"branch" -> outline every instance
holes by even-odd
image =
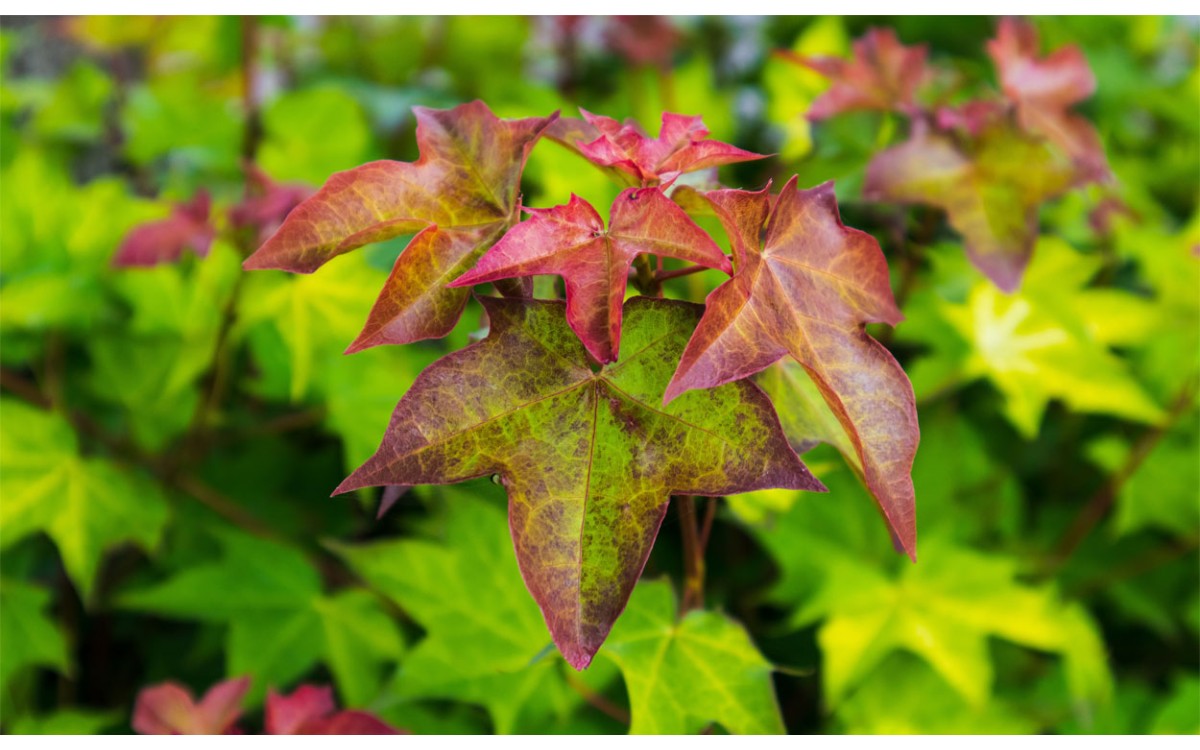
[[[44,409],[52,408],[52,403],[49,397],[42,392],[34,383],[8,368],[0,368],[0,387],[9,391],[27,402]]]
[[[1124,463],[1101,487],[1083,507],[1053,549],[1047,563],[1047,575],[1051,575],[1061,568],[1109,511],[1124,484],[1139,468],[1165,435],[1191,406],[1196,396],[1197,378],[1194,374],[1183,386],[1175,397],[1164,422],[1146,431],[1136,443]]]

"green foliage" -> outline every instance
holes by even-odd
[[[6,398],[0,405],[7,427],[0,436],[0,490],[5,498],[0,515],[0,547],[7,547],[37,532],[44,532],[54,541],[66,572],[85,601],[90,598],[103,554],[116,545],[131,541],[149,549],[155,545],[167,518],[167,502],[158,486],[135,471],[105,460],[81,456],[70,424],[61,417]]]
[[[553,646],[537,607],[525,589],[507,534],[507,520],[501,507],[480,497],[497,494],[475,485],[470,490],[446,489],[435,499],[445,507],[421,537],[334,547],[339,556],[379,592],[400,606],[429,634],[408,653],[394,680],[394,697],[401,700],[456,699],[486,707],[496,731],[502,733],[565,728],[582,701],[567,685],[561,656],[543,656]],[[397,709],[398,723],[405,723],[405,709]]]
[[[46,667],[65,673],[71,668],[65,639],[55,623],[44,611],[51,598],[50,592],[22,582],[6,580],[0,583],[0,628],[5,634],[0,657],[0,689],[7,691],[11,680],[29,667]]]
[[[783,732],[783,725],[771,682],[772,665],[758,652],[742,626],[717,612],[693,611],[678,620],[677,602],[667,582],[643,582],[632,596],[626,613],[613,633],[606,655],[615,662],[625,678],[632,714],[631,733],[684,734],[697,732],[714,722],[734,734],[770,734]]]
[[[121,18],[5,19],[0,42],[0,658],[0,724],[6,733],[127,733],[139,689],[174,679],[196,694],[248,674],[251,727],[271,690],[286,697],[303,682],[334,685],[339,703],[420,733],[831,732],[864,733],[1200,733],[1200,409],[1200,268],[1198,48],[1193,20],[1169,18],[1038,17],[1034,42],[1014,25],[989,51],[999,23],[928,18],[614,19]],[[712,138],[685,139],[777,156],[685,173],[667,193],[740,272],[776,252],[745,213],[731,224],[704,203],[719,184],[778,192],[795,173],[797,193],[834,178],[839,221],[870,233],[881,250],[875,301],[893,291],[903,323],[865,328],[911,377],[922,436],[911,471],[920,527],[915,564],[898,554],[873,500],[882,494],[855,431],[835,410],[801,344],[820,339],[821,317],[803,306],[828,287],[799,286],[754,307],[760,353],[800,355],[731,365],[756,380],[661,400],[696,322],[685,303],[626,301],[614,276],[588,305],[592,321],[616,331],[607,368],[589,359],[562,311],[540,328],[548,360],[567,355],[577,366],[530,367],[532,345],[505,348],[478,368],[475,391],[446,354],[485,351],[504,331],[466,289],[445,287],[524,221],[517,208],[567,205],[573,194],[594,207],[600,233],[620,223],[612,206],[630,179],[653,190],[686,168],[654,150],[682,146],[619,121],[655,126],[665,111],[701,116]],[[655,452],[659,461],[612,461],[613,487],[639,481],[659,542],[624,563],[625,596],[605,618],[612,629],[587,670],[577,673],[556,649],[524,564],[547,549],[514,550],[505,498],[549,496],[546,467],[566,473],[579,426],[555,408],[476,440],[465,485],[411,488],[378,520],[374,490],[329,500],[337,482],[376,453],[394,407],[429,396],[429,373],[449,372],[454,400],[485,393],[490,410],[569,371],[571,394],[596,405],[598,445],[626,457]],[[313,187],[376,158],[409,164],[424,155],[439,166],[382,212],[343,232],[368,247],[305,276],[240,268],[285,219],[243,170],[248,159],[276,180]],[[775,408],[782,433],[733,453],[767,467],[785,437],[829,493],[767,488],[698,503],[717,509],[709,531],[668,494],[687,471],[729,469],[708,447],[737,436],[749,403]],[[113,266],[131,230],[168,217],[202,189],[212,196],[210,252],[147,268]],[[880,92],[871,87],[910,63],[877,69],[860,51],[869,26],[894,30],[900,50],[873,36],[884,57],[926,45],[922,64],[935,74]],[[503,149],[439,114],[477,98],[519,125]],[[662,296],[700,304],[727,278],[716,268],[695,274],[673,255],[663,262]],[[820,301],[842,330],[900,318]],[[1021,84],[1020,67],[1041,74],[1056,60],[1069,64],[1052,96]],[[441,310],[435,339],[403,333],[429,299]],[[455,415],[444,400],[402,426],[429,434]],[[539,300],[568,296],[559,276],[538,276],[531,285]],[[630,252],[637,291],[661,270]],[[578,141],[610,135],[630,163]],[[709,432],[650,429],[681,416]],[[886,159],[934,143],[915,167]],[[548,436],[540,450],[500,451],[535,434]],[[417,149],[417,119],[443,127]],[[539,457],[539,470],[516,471],[513,456]],[[576,121],[579,106],[617,119]],[[261,197],[251,226],[234,218]],[[339,234],[320,261],[348,250]],[[811,316],[793,331],[783,309]],[[586,543],[612,551],[603,533]]]
[[[286,546],[226,530],[218,535],[222,556],[213,563],[194,563],[158,586],[124,593],[116,602],[119,607],[175,618],[201,620],[227,624],[227,673],[252,676],[255,686],[252,696],[261,700],[268,686],[291,683],[319,661],[330,666],[346,706],[364,706],[377,694],[383,666],[402,655],[402,642],[395,624],[389,619],[374,596],[363,590],[347,590],[328,595],[323,593],[319,575],[301,553]]]

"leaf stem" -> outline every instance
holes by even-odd
[[[621,724],[629,725],[631,721],[630,712],[610,700],[594,690],[580,679],[573,669],[564,667],[563,671],[568,685],[588,703]]]
[[[231,354],[228,344],[230,335],[237,317],[237,309],[245,275],[239,274],[223,307],[212,352],[211,363],[206,379],[208,386],[203,392],[181,443],[183,447],[183,458],[195,459],[205,452],[204,440],[213,414],[219,407],[230,382]]]
[[[682,532],[685,579],[680,614],[682,615],[694,609],[704,608],[705,565],[704,560],[704,543],[702,543],[695,508],[695,499],[691,496],[675,496]],[[706,533],[703,541],[707,541]]]
[[[661,297],[662,286],[661,280],[657,278],[648,255],[638,255],[633,262],[636,272],[635,282],[638,288],[644,295],[654,297]]]
[[[704,266],[698,265],[694,265],[685,268],[658,272],[655,277],[656,281],[660,283],[667,280],[684,277],[711,269]]]

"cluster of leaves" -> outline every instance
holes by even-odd
[[[1032,23],[897,18],[882,31],[845,19],[499,19],[103,19],[3,22],[0,109],[0,337],[0,721],[10,733],[128,731],[140,690],[165,699],[169,730],[225,731],[240,707],[273,730],[343,731],[346,713],[417,732],[1195,732],[1200,726],[1196,384],[1200,361],[1195,164],[1200,163],[1195,29],[1174,19],[1038,19]],[[935,184],[888,196],[881,176],[918,142],[946,165]],[[1008,294],[967,263],[1000,246],[1012,282]],[[912,496],[921,497],[921,562],[895,554],[888,538],[913,551]],[[314,274],[243,272],[242,265],[285,265]],[[324,497],[348,474],[355,501]],[[393,511],[376,521],[374,484]],[[805,66],[770,52],[788,44]]]
[[[138,734],[161,735],[214,735],[243,733],[237,722],[241,714],[240,704],[250,686],[250,678],[243,677],[222,682],[210,688],[198,703],[183,686],[170,682],[144,688],[139,694],[134,708],[132,727]],[[268,694],[264,712],[264,735],[286,735],[397,734],[396,730],[372,715],[358,711],[337,711],[332,689],[327,686],[300,685],[290,695]]]
[[[761,157],[707,138],[701,119],[665,113],[659,135],[585,111],[581,122],[546,118],[501,121],[480,101],[444,111],[417,109],[420,159],[414,163],[379,161],[337,175],[295,210],[244,266],[306,273],[363,244],[417,232],[397,260],[361,333],[347,351],[442,336],[452,330],[466,303],[467,287],[494,282],[511,300],[482,299],[489,321],[488,339],[426,368],[399,404],[378,453],[338,486],[338,492],[383,485],[442,484],[498,473],[510,494],[510,524],[522,572],[564,657],[576,668],[587,667],[625,605],[652,549],[671,494],[718,496],[769,488],[823,490],[795,455],[768,400],[744,380],[789,354],[804,367],[855,450],[854,457],[901,546],[915,557],[915,508],[909,475],[918,435],[911,385],[889,352],[863,332],[864,322],[899,322],[880,248],[871,236],[842,226],[830,184],[802,192],[791,179],[779,194],[722,189],[683,192],[685,203],[716,214],[731,242],[737,271],[713,240],[663,191],[685,173]],[[537,139],[549,127],[592,162],[635,184],[615,197],[607,227],[593,206],[575,196],[563,207],[525,209],[532,218],[518,223],[520,174]],[[624,299],[634,262],[667,256],[733,275],[710,295],[699,322],[687,304]],[[552,274],[563,277],[566,306],[533,300],[532,276]],[[642,292],[661,296],[663,279],[645,262],[635,278]],[[634,350],[619,358],[622,328]],[[678,398],[694,388],[715,390]],[[789,436],[799,445],[812,435]],[[500,282],[523,279],[514,289]]]
[[[1099,137],[1090,122],[1069,108],[1094,93],[1096,81],[1079,47],[1066,46],[1041,59],[1036,29],[1027,22],[1008,18],[1001,21],[997,37],[989,41],[986,48],[997,69],[1003,95],[962,100],[961,86],[948,85],[931,92],[939,72],[928,67],[926,46],[905,47],[891,30],[875,29],[855,43],[851,60],[783,53],[787,57],[830,78],[833,85],[813,103],[807,117],[819,121],[848,111],[871,110],[899,113],[910,120],[908,141],[875,154],[867,168],[863,191],[871,199],[927,204],[945,211],[952,226],[964,237],[966,250],[973,263],[1007,293],[1018,288],[1038,235],[1038,207],[1072,187],[1107,179],[1110,174]]]

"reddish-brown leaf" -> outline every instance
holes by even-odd
[[[853,54],[850,60],[832,57],[808,57],[789,51],[777,52],[779,56],[809,68],[831,79],[832,86],[814,102],[808,113],[809,120],[821,120],[843,112],[860,110],[909,111],[915,104],[915,93],[927,77],[925,45],[910,47],[902,45],[893,30],[873,28],[853,44]]]
[[[264,729],[267,734],[279,735],[303,734],[300,730],[306,723],[326,717],[337,710],[331,686],[301,685],[289,695],[283,696],[270,690],[266,702],[264,721]]]
[[[211,199],[207,192],[202,190],[188,203],[177,205],[167,218],[137,226],[126,236],[113,259],[113,265],[119,267],[141,266],[148,267],[160,264],[177,262],[188,248],[201,257],[206,256],[216,233],[210,221]]]
[[[605,34],[605,40],[610,48],[627,59],[632,65],[653,65],[664,69],[670,67],[675,50],[681,39],[682,35],[668,17],[651,15],[638,15],[636,16],[613,16]]]
[[[1019,123],[1026,130],[1049,140],[1071,157],[1084,180],[1103,180],[1109,173],[1103,147],[1093,126],[1084,117],[1068,111],[1072,105],[1091,96],[1096,88],[1095,78],[1082,51],[1074,45],[1063,47],[1044,57],[1039,57],[1037,32],[1032,25],[1019,19],[1003,18],[996,38],[988,42],[987,49],[996,66],[1004,93],[1015,103]]]
[[[476,101],[446,111],[415,107],[420,158],[414,163],[379,161],[333,175],[315,195],[292,211],[278,231],[244,264],[247,269],[273,268],[308,274],[334,257],[367,244],[417,232],[393,268],[363,330],[347,351],[356,351],[379,344],[404,343],[445,335],[456,324],[470,292],[446,284],[468,268],[519,219],[519,181],[529,152],[546,127],[558,116],[501,121],[482,102]]]
[[[272,691],[268,695],[265,711],[265,733],[272,735],[387,735],[401,733],[371,714],[359,711],[337,711],[332,689],[328,686],[302,685],[289,695],[281,696]]]
[[[681,397],[667,407],[660,404],[673,368],[699,316],[699,306],[671,300],[636,298],[626,303],[626,351],[620,360],[593,372],[583,347],[566,324],[562,302],[482,298],[491,323],[488,338],[431,364],[398,404],[378,452],[339,486],[335,492],[380,485],[442,484],[498,474],[508,492],[510,528],[521,572],[566,660],[578,669],[587,666],[624,607],[652,548],[672,493],[714,496],[770,487],[823,490],[791,449],[767,397],[748,380]]]
[[[219,683],[211,688],[197,705],[189,690],[176,683],[168,682],[141,689],[136,700],[132,722],[133,730],[141,734],[180,735],[204,735],[238,733],[234,724],[240,715],[240,704],[250,685],[250,677],[243,677]]]
[[[772,208],[767,191],[718,190],[705,194],[732,241],[738,273],[708,296],[704,316],[686,348],[663,400],[668,401],[691,389],[715,387],[757,373],[787,354],[804,367],[855,447],[867,485],[904,550],[915,558],[916,533],[914,492],[910,474],[919,436],[913,391],[907,377],[890,353],[863,330],[866,322],[898,323],[902,318],[892,296],[885,259],[876,241],[869,235],[842,225],[831,182],[806,191],[797,190],[795,177],[783,189]],[[759,238],[765,223],[767,228],[763,244]]]
[[[480,260],[476,267],[452,283],[460,287],[508,278],[548,274],[562,275],[566,286],[567,320],[589,352],[602,364],[617,360],[623,306],[630,269],[636,256],[644,253],[672,257],[732,273],[732,266],[712,239],[657,188],[630,188],[621,193],[612,204],[609,230],[605,230],[602,219],[591,205],[574,195],[567,205],[546,209],[526,209],[533,217],[515,227]]]
[[[911,139],[876,155],[869,164],[863,190],[865,198],[932,205],[945,210],[950,224],[964,236],[968,256],[1001,290],[1016,290],[1033,250],[1038,228],[1038,209],[1041,203],[1066,191],[1073,183],[1077,174],[1072,164],[1049,149],[1042,139],[1024,134],[1006,118],[999,118],[986,125],[978,138],[957,138],[917,124]]]
[[[707,140],[709,132],[702,123],[702,117],[663,113],[659,136],[651,139],[636,123],[628,122],[623,124],[611,118],[581,110],[584,120],[565,118],[554,124],[548,133],[551,138],[576,151],[595,164],[607,168],[631,185],[649,186],[670,183],[682,174],[707,168],[746,161],[767,158],[722,142]]]
[[[313,189],[306,185],[277,183],[256,165],[250,164],[246,166],[246,193],[241,201],[230,209],[229,216],[231,226],[237,232],[246,232],[256,248],[263,243],[278,230],[290,212],[314,193]]]

